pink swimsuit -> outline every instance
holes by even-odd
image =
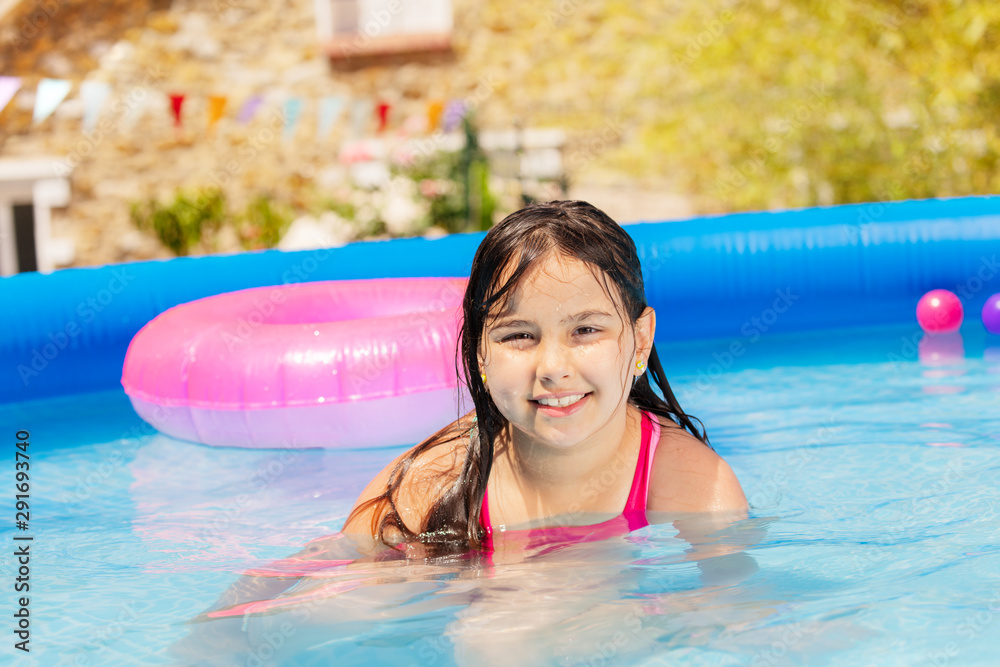
[[[661,428],[656,416],[644,411],[642,421],[641,446],[629,496],[622,514],[599,524],[497,532],[497,539],[525,541],[528,549],[547,546],[541,553],[546,553],[558,549],[558,544],[586,541],[595,541],[626,534],[648,525],[645,514],[650,472],[656,447],[659,441]],[[487,533],[484,542],[485,551],[494,551],[494,533],[489,516],[487,492],[484,496],[480,523]]]

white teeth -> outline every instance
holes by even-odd
[[[563,397],[559,399],[538,399],[538,402],[543,405],[558,407],[566,407],[578,401],[583,398],[586,394],[581,394],[577,395],[571,395]]]

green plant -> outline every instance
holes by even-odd
[[[201,242],[208,232],[217,232],[225,221],[225,197],[219,189],[206,189],[199,192],[178,191],[170,204],[163,204],[153,199],[131,205],[130,213],[134,224],[141,230],[151,231],[171,250],[177,255],[187,255],[192,247]]]
[[[464,211],[464,194],[455,179],[459,171],[458,163],[460,154],[456,152],[437,152],[426,156],[403,170],[403,174],[420,184],[421,195],[429,201],[431,222],[450,232],[462,232],[466,222]]]
[[[315,207],[319,215],[326,211],[331,211],[340,217],[346,220],[353,220],[357,214],[356,206],[350,202],[340,200],[332,198],[324,198]]]
[[[242,246],[246,249],[250,250],[271,248],[275,247],[292,222],[292,212],[287,206],[276,201],[270,194],[263,193],[256,196],[247,206],[238,220],[237,230]]]
[[[431,222],[452,233],[488,230],[493,225],[493,214],[497,206],[496,199],[489,188],[490,169],[487,157],[479,146],[477,130],[473,121],[467,116],[462,122],[466,137],[465,146],[460,151],[431,153],[402,171],[404,175],[420,184],[422,195],[429,200]]]
[[[464,203],[463,210],[467,224],[467,231],[485,231],[492,226],[492,216],[497,204],[489,188],[489,165],[487,157],[479,146],[477,129],[468,114],[463,120],[463,129],[466,136],[465,146],[460,152],[459,173],[464,189]]]

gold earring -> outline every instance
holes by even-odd
[[[481,373],[482,382],[485,384],[487,380],[487,378],[485,374],[483,373]]]
[[[644,368],[645,367],[645,363],[640,359],[641,360],[637,360],[636,365],[637,370],[641,372]]]

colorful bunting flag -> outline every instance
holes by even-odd
[[[444,109],[444,103],[439,100],[435,100],[428,103],[427,110],[427,130],[431,132],[435,131],[439,126]]]
[[[284,117],[283,140],[288,141],[293,137],[296,129],[300,120],[303,106],[303,100],[298,97],[289,97],[284,104]]]
[[[345,105],[345,99],[340,96],[327,96],[321,99],[319,110],[319,120],[317,126],[317,140],[325,140],[329,135],[334,124],[341,114]]]
[[[428,120],[424,112],[419,114],[412,114],[406,117],[401,126],[400,131],[403,136],[409,136],[422,134],[426,132]]]
[[[371,135],[373,129],[380,135],[388,129],[394,113],[398,113],[391,103],[365,98],[351,100],[340,95],[327,95],[317,101],[316,138],[321,141],[328,138],[334,126],[347,111],[349,127],[345,137],[346,143],[353,143]],[[441,126],[448,132],[459,127],[468,110],[467,105],[461,100],[446,102],[435,99],[427,102],[424,111],[409,115],[398,125],[401,133],[408,135],[434,131]],[[161,109],[169,102],[175,128],[180,131],[183,125],[183,108],[187,95],[150,90],[143,96],[123,98],[115,106],[119,130],[130,130],[151,104]],[[101,81],[82,81],[80,85],[79,97],[83,110],[82,128],[87,132],[95,129],[111,95],[111,84]],[[33,118],[36,125],[44,121],[61,105],[73,86],[68,80],[43,78],[39,82],[35,94]],[[282,105],[283,121],[282,139],[286,141],[292,140],[299,126],[308,98],[285,97]],[[210,133],[225,115],[229,102],[228,96],[215,94],[207,97],[207,128]],[[257,116],[265,101],[264,94],[253,94],[244,100],[237,117],[240,123],[247,124]],[[20,77],[0,76],[0,112],[5,108],[22,87]]]
[[[357,139],[363,136],[368,126],[372,113],[372,104],[371,100],[365,99],[356,99],[353,104],[351,118],[351,138]]]
[[[92,131],[96,126],[104,105],[111,91],[110,83],[98,81],[83,81],[80,86],[80,91],[79,95],[84,108],[84,112],[82,126],[85,131]]]
[[[446,132],[450,132],[458,128],[461,124],[466,112],[466,106],[464,101],[460,100],[454,100],[448,103],[443,115],[443,128]]]
[[[254,94],[245,101],[238,115],[238,121],[243,124],[246,124],[252,121],[264,100],[263,96],[258,94]]]
[[[220,95],[211,95],[208,100],[208,130],[213,130],[218,121],[223,117],[227,103],[227,97]]]
[[[62,102],[68,94],[72,86],[71,82],[67,80],[42,78],[37,87],[33,117],[33,123],[37,125],[49,117]]]
[[[21,88],[21,80],[19,77],[5,76],[0,76],[0,112],[4,109],[16,93]]]
[[[172,111],[174,118],[174,124],[176,128],[180,128],[182,124],[181,115],[182,107],[185,100],[185,94],[171,93],[169,96]]]
[[[138,121],[146,112],[148,108],[164,108],[166,101],[165,95],[162,92],[154,90],[143,96],[127,98],[124,110],[119,121],[119,125],[122,131],[128,131],[132,129]]]
[[[384,132],[388,123],[388,116],[390,109],[390,104],[382,102],[377,105],[378,125],[377,130],[378,134]]]

